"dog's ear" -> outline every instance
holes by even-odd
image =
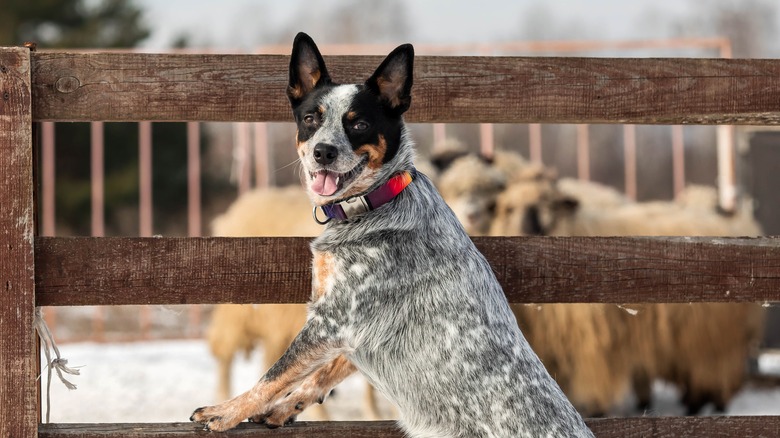
[[[297,34],[294,40],[290,63],[289,76],[289,83],[287,89],[287,95],[290,102],[293,107],[297,106],[309,92],[319,85],[329,84],[331,80],[325,66],[324,61],[317,47],[311,37],[302,32]]]
[[[366,82],[366,86],[380,97],[387,106],[399,115],[406,111],[409,107],[411,102],[411,91],[413,80],[413,66],[414,50],[412,44],[406,44],[398,47],[391,52],[380,65],[375,72]]]

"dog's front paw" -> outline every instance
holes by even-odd
[[[306,382],[297,388],[285,397],[276,402],[268,411],[261,415],[255,416],[249,419],[254,422],[264,424],[270,428],[274,428],[288,425],[293,423],[299,414],[314,403],[323,403],[327,394],[322,392],[326,389],[311,384],[310,382]]]
[[[204,425],[204,430],[215,431],[219,432],[231,429],[240,423],[245,417],[238,417],[235,412],[223,404],[216,406],[202,407],[195,410],[191,416],[190,421],[196,422]]]

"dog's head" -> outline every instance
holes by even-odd
[[[360,195],[389,179],[394,173],[410,166],[412,157],[411,144],[407,139],[402,114],[410,107],[414,51],[411,45],[402,45],[391,52],[364,84],[340,85],[332,82],[320,53],[312,39],[303,32],[295,37],[291,59],[287,92],[297,126],[297,150],[303,169],[304,184],[313,202],[318,206]]]

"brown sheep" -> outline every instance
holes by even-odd
[[[627,336],[616,341],[626,343],[620,348],[630,353],[634,389],[641,405],[646,406],[650,401],[650,384],[654,378],[666,379],[680,387],[684,394],[683,399],[690,413],[698,412],[703,405],[710,401],[721,411],[745,380],[747,357],[760,338],[764,311],[760,306],[752,304],[701,304],[626,305],[639,311],[634,317],[625,312],[590,307],[590,312],[601,313],[609,318],[615,330],[626,330]],[[574,198],[548,183],[520,181],[511,186],[497,198],[496,217],[491,227],[491,234],[514,235],[535,231],[539,234],[563,236],[613,236],[617,235],[706,236],[760,235],[760,228],[750,216],[743,213],[726,216],[700,205],[666,202],[632,203],[613,196],[588,198]],[[625,375],[626,354],[618,353],[609,362],[617,365],[617,372],[612,368],[607,371],[615,381],[606,395],[598,396],[591,395],[580,400],[591,412],[598,412],[619,401]],[[573,399],[583,396],[572,376],[566,375],[569,394]],[[582,341],[573,337],[562,327],[563,345],[579,346]],[[593,374],[602,366],[602,359],[594,357],[590,362],[581,362],[578,366],[594,368]],[[526,310],[518,312],[519,319],[535,323]],[[577,353],[560,351],[547,354],[558,357]],[[589,191],[581,187],[579,197]],[[593,392],[605,387],[593,386]],[[549,343],[539,345],[549,349]]]
[[[622,348],[628,341],[624,328],[630,315],[615,305],[597,304],[558,304],[530,305],[512,304],[512,309],[527,339],[548,370],[577,409],[585,416],[599,416],[608,414],[617,401],[623,399],[628,392],[632,373],[632,361],[629,350]]]

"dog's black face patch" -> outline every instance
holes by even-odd
[[[325,114],[325,108],[322,103],[325,97],[335,86],[335,84],[328,84],[317,88],[305,96],[298,104],[293,106],[293,115],[298,129],[297,134],[297,142],[301,143],[309,140],[322,125],[325,116],[332,117],[331,114]]]
[[[388,162],[394,158],[401,144],[403,127],[403,119],[398,115],[370,90],[363,86],[358,87],[358,92],[352,96],[348,96],[351,101],[336,105],[334,100],[345,96],[336,97],[331,93],[336,86],[334,83],[318,87],[308,94],[292,111],[298,128],[297,135],[298,144],[306,142],[323,126],[326,118],[339,118],[344,132],[354,152],[367,153],[370,148],[370,166],[376,168]],[[347,109],[343,113],[335,114],[332,109],[340,107]]]
[[[370,166],[378,167],[394,158],[400,146],[403,128],[403,119],[393,111],[370,90],[365,87],[361,87],[359,92],[355,95],[347,113],[342,116],[342,122],[346,135],[355,151],[362,150],[366,148],[374,148],[375,153],[371,155]]]

